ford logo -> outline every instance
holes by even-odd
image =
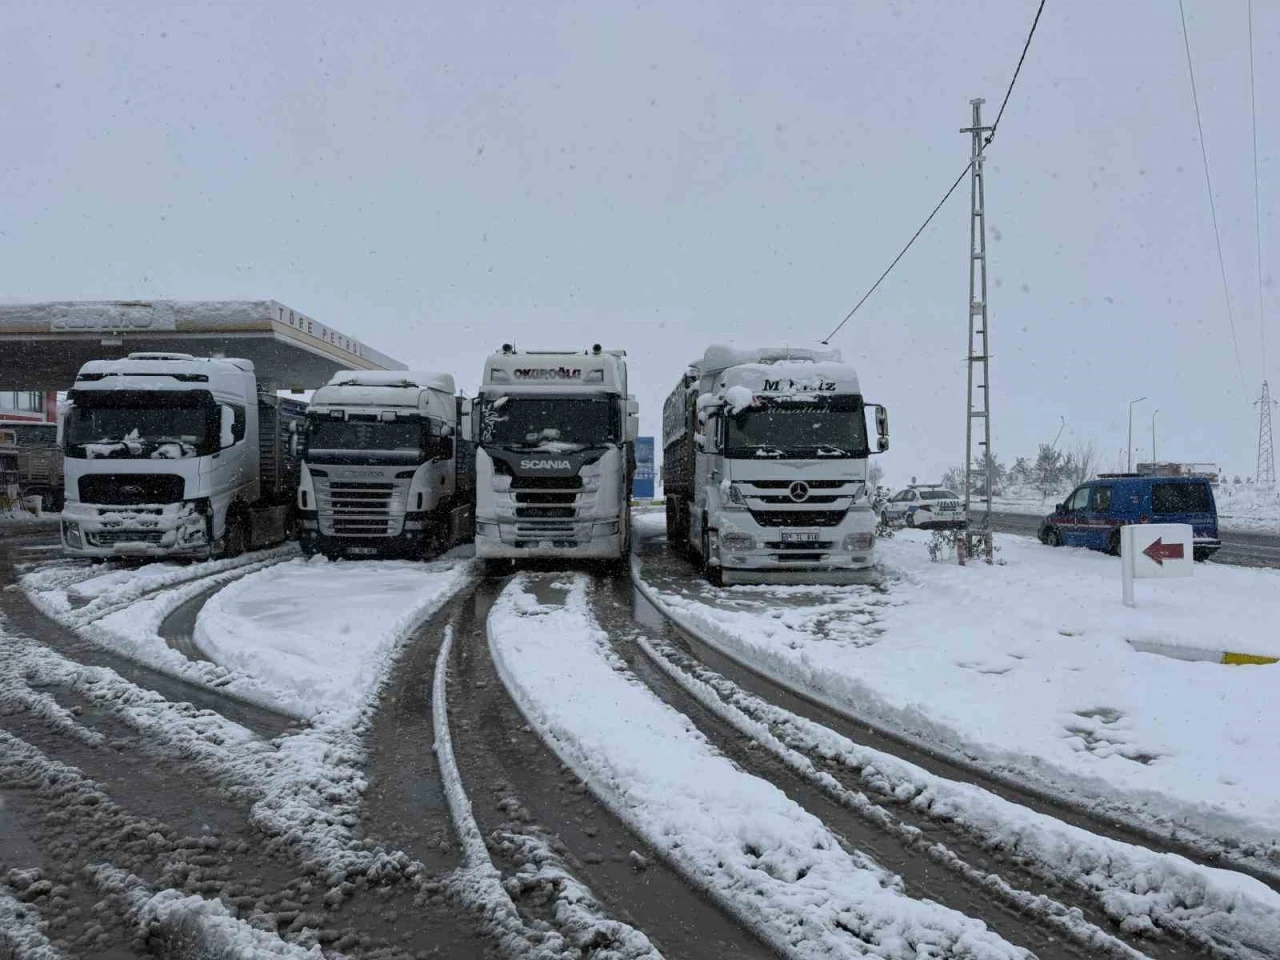
[[[789,492],[790,498],[795,502],[803,502],[809,497],[809,488],[808,484],[802,481],[795,481],[790,485]]]
[[[142,491],[142,487],[138,485],[129,484],[131,485],[123,485],[120,489],[122,493],[131,496],[141,495]]]

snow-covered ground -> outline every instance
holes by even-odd
[[[197,619],[193,639],[203,654],[232,671],[256,677],[274,688],[288,692],[288,711],[309,718],[323,711],[345,710],[364,701],[386,672],[400,640],[425,613],[434,610],[469,579],[472,569],[467,562],[441,561],[425,564],[411,561],[333,562],[317,557],[272,565],[226,585],[206,602]]]
[[[1267,489],[1252,485],[1223,483],[1213,489],[1221,529],[1254,530],[1265,532],[1280,532],[1280,487]],[[1019,486],[1007,489],[1003,495],[993,498],[993,510],[1039,516],[1046,515],[1072,491],[1070,486],[1049,492],[1045,497],[1036,488]]]
[[[1280,572],[1198,565],[1191,580],[1139,581],[1137,610],[1122,607],[1117,559],[1081,550],[1046,548],[1027,538],[997,536],[1002,565],[931,563],[922,533],[903,533],[878,545],[887,577],[885,587],[738,587],[723,589],[639,573],[653,599],[682,622],[745,661],[854,715],[1081,803],[1223,842],[1251,857],[1280,856],[1280,735],[1275,724],[1280,665],[1235,667],[1138,652],[1128,640],[1280,654]],[[642,521],[656,533],[657,519]]]
[[[970,958],[1024,956],[980,923],[935,903],[905,896],[899,880],[860,854],[846,852],[828,828],[772,784],[747,774],[713,748],[691,723],[628,673],[587,608],[587,577],[577,573],[553,587],[549,578],[518,577],[505,589],[489,616],[489,640],[500,675],[528,720],[568,766],[586,780],[595,794],[690,880],[788,956],[813,958],[870,953],[887,958],[961,954]]]

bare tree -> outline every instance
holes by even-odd
[[[1092,440],[1077,443],[1069,459],[1069,479],[1073,485],[1079,485],[1090,479],[1096,471],[1097,463],[1096,443]]]

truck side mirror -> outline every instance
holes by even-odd
[[[220,449],[226,449],[234,445],[235,441],[234,432],[235,412],[231,406],[226,404],[219,404],[220,418]]]
[[[877,451],[883,453],[889,449],[889,430],[887,409],[883,405],[875,404],[875,419],[878,438]]]
[[[707,448],[707,439],[705,435],[701,433],[695,433],[694,438],[695,446],[699,452],[706,452]]]
[[[628,395],[626,406],[626,438],[627,442],[634,442],[637,438],[639,434],[639,407],[638,400],[634,396]]]
[[[450,424],[444,424],[441,429],[441,437],[454,437],[456,433],[454,426]]]
[[[299,456],[300,444],[300,440],[296,430],[296,424],[290,422],[289,427],[288,449],[290,457],[295,459]]]
[[[473,413],[474,403],[472,399],[462,398],[459,404],[459,423],[461,439],[470,442],[475,442],[476,434],[473,422]]]

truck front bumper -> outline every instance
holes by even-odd
[[[208,558],[211,549],[207,501],[186,501],[170,504],[146,505],[93,505],[69,500],[64,506],[61,517],[61,537],[64,551],[71,556],[98,558]]]
[[[760,525],[749,515],[723,517],[712,544],[712,563],[719,562],[722,581],[727,584],[770,583],[800,583],[837,584],[870,582],[876,559],[875,553],[874,516],[870,511],[851,512],[836,526],[813,528],[792,528]]]
[[[625,540],[617,521],[580,522],[572,539],[558,533],[534,534],[517,531],[516,524],[487,521],[476,521],[475,555],[482,559],[560,558],[565,559],[602,560],[621,558],[623,554]]]

